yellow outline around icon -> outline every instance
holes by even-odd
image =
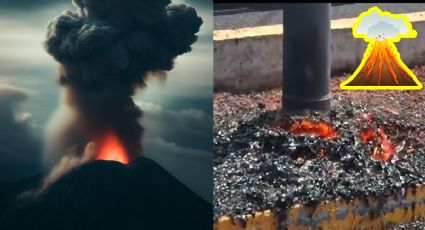
[[[370,8],[366,11],[360,14],[357,20],[352,27],[352,31],[354,38],[361,38],[369,43],[360,64],[352,75],[347,79],[340,84],[340,88],[343,90],[421,90],[423,87],[422,83],[418,80],[416,75],[407,67],[401,59],[394,42],[399,42],[401,38],[417,38],[417,31],[412,28],[412,25],[409,21],[406,15],[400,14],[393,14],[387,11],[383,12],[376,6]],[[390,17],[394,19],[402,19],[410,32],[403,34],[398,34],[396,38],[392,38],[386,39],[390,44],[391,48],[394,52],[394,56],[401,66],[410,76],[417,85],[413,86],[369,86],[371,85],[363,86],[347,86],[348,82],[349,83],[357,76],[364,66],[370,54],[374,44],[376,40],[375,38],[368,38],[366,34],[358,34],[356,31],[361,22],[363,17],[371,15],[374,12],[378,13],[381,16],[386,16]]]

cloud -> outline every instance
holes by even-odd
[[[176,144],[177,143],[168,142],[159,137],[157,137],[152,139],[148,139],[147,142],[148,143],[150,147],[148,147],[154,151],[152,152],[156,152],[155,149],[158,148],[167,151],[162,151],[177,157],[185,157],[196,158],[200,160],[205,160],[212,161],[212,152],[196,149],[183,147]]]
[[[13,8],[39,8],[47,6],[45,5],[53,4],[71,2],[71,0],[0,0],[0,6],[4,7]],[[214,1],[208,0],[178,0],[174,2],[178,2],[185,3],[195,6],[193,7],[212,8],[213,2]]]
[[[19,69],[25,67],[33,67],[44,66],[52,59],[43,51],[42,42],[45,35],[45,31],[15,19],[0,18],[0,29],[3,33],[0,37],[0,67],[2,70],[9,69]]]
[[[208,0],[186,0],[183,2],[185,2],[191,5],[196,8],[198,7],[205,8],[211,10],[212,10],[213,2],[214,1]]]
[[[201,110],[192,108],[178,111],[164,109],[160,106],[149,102],[145,102],[140,100],[136,100],[136,104],[144,111],[143,121],[143,125],[146,129],[145,134],[148,137],[160,137],[169,142],[174,142],[181,146],[207,150],[211,149],[212,145],[209,140],[212,140],[212,117]]]
[[[18,88],[8,86],[9,87],[0,87],[0,172],[0,181],[8,180],[7,181],[15,180],[32,175],[41,169],[41,141],[34,131],[34,126],[31,114],[23,112],[19,113],[19,105],[27,99],[28,95],[26,91]]]
[[[41,8],[47,6],[45,5],[60,3],[66,2],[70,2],[72,0],[0,0],[0,6],[14,9],[18,9],[37,8]]]
[[[407,19],[407,18],[400,15],[392,14],[388,12],[382,12],[378,7],[372,7],[366,12],[361,14],[358,19],[358,24],[353,27],[353,31],[357,34],[362,37],[364,36],[368,39],[375,39],[379,35],[383,35],[387,39],[395,39],[405,37],[416,37],[412,35],[411,23]]]
[[[143,124],[146,131],[143,139],[144,155],[156,161],[168,171],[202,197],[206,200],[211,202],[212,198],[212,155],[212,117],[201,110],[195,109],[187,109],[178,111],[166,109],[155,103],[136,100],[136,104],[144,111]]]
[[[159,137],[154,138],[146,138],[145,143],[147,152],[146,156],[154,160],[181,181],[206,200],[212,203],[213,175],[212,169],[213,167],[213,155],[211,151],[207,151],[179,146],[176,143],[168,142]]]
[[[383,21],[379,21],[377,24],[372,26],[368,28],[368,32],[367,33],[369,38],[374,38],[378,36],[378,35],[382,35],[386,38],[396,38],[397,36],[400,32],[400,30],[393,25]]]

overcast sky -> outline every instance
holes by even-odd
[[[136,102],[145,112],[142,123],[145,128],[144,147],[147,156],[151,157],[184,183],[206,199],[212,200],[212,91],[213,87],[212,18],[212,1],[202,1],[186,0],[197,9],[199,15],[203,18],[204,22],[199,33],[199,41],[193,45],[193,51],[177,58],[175,68],[169,72],[167,80],[162,83],[155,79],[148,81],[148,87],[137,94],[134,98]],[[71,1],[61,0],[0,0],[0,86],[7,86],[17,88],[28,95],[18,112],[24,113],[27,121],[31,119],[30,123],[40,136],[50,117],[57,107],[60,99],[59,88],[56,82],[56,64],[52,57],[45,52],[42,47],[48,21],[60,14],[66,9],[74,9]]]

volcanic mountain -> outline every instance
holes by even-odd
[[[380,38],[370,42],[366,51],[362,62],[359,67],[351,77],[346,81],[342,83],[342,87],[347,87],[347,89],[354,86],[375,86],[379,87],[394,86],[399,86],[420,87],[420,83],[415,76],[402,61],[394,43],[383,38]]]
[[[0,184],[0,229],[16,230],[21,229],[57,229],[66,230],[77,229],[81,230],[88,229],[92,230],[123,229],[127,230],[152,229],[176,229],[195,230],[212,228],[212,205],[199,197],[153,161],[143,157],[139,158],[127,165],[114,161],[98,160],[84,164],[74,169],[61,178],[37,198],[17,198],[23,192],[38,185],[44,177],[39,176],[14,184]]]

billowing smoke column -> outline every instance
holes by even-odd
[[[105,135],[114,134],[122,144],[130,161],[142,152],[141,141],[143,129],[139,123],[142,112],[135,104],[131,98],[138,87],[144,87],[147,76],[152,75],[164,76],[166,71],[172,70],[174,58],[191,50],[191,46],[197,39],[197,34],[202,23],[202,19],[198,17],[194,8],[181,4],[175,4],[168,0],[73,0],[74,5],[78,7],[75,12],[67,11],[49,23],[48,28],[47,38],[44,44],[47,51],[61,64],[59,82],[64,88],[65,107],[75,114],[75,119],[68,125],[71,129],[64,129],[61,134],[54,134],[61,137],[63,143],[63,149],[73,149],[73,154],[83,155],[88,143],[105,141]]]

